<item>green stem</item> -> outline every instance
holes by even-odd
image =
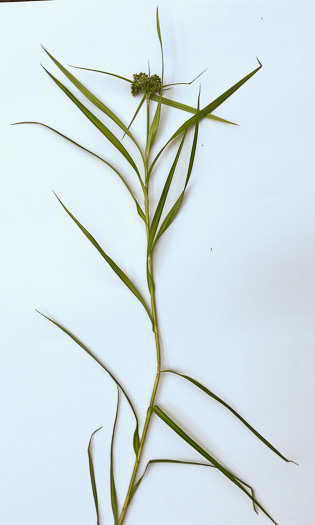
[[[154,405],[160,378],[161,370],[161,358],[159,334],[158,328],[157,317],[153,271],[152,253],[147,250],[147,279],[151,302],[153,325],[153,330],[155,338],[157,365],[157,370],[150,401],[148,408],[143,430],[130,481],[126,497],[117,525],[122,525],[124,521],[129,504],[131,500],[132,492],[136,479],[139,466],[151,419],[153,412],[151,408]],[[144,162],[145,174],[145,186],[144,191],[146,232],[148,245],[150,225],[149,206],[149,196],[148,163],[149,161],[147,157]],[[148,138],[150,122],[149,106],[150,100],[147,96],[147,138]]]

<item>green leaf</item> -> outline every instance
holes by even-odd
[[[74,68],[78,69],[83,70],[100,73],[108,75],[119,78],[130,83],[133,81],[125,77],[119,75],[104,71],[100,70],[92,69],[70,65],[68,66]]]
[[[99,119],[78,100],[64,85],[49,72],[44,68],[43,68],[46,72],[58,86],[75,104],[83,113],[107,139],[123,156],[125,158],[135,171],[142,187],[143,185],[138,168],[132,158],[128,152],[117,138]]]
[[[128,124],[128,129],[130,128],[135,119],[143,104],[145,100],[146,96],[144,95],[141,100],[132,119],[129,125]],[[123,139],[125,135],[124,133],[124,136],[121,138]]]
[[[161,51],[162,69],[161,75],[162,83],[160,93],[158,99],[158,104],[155,113],[148,135],[146,145],[145,155],[146,161],[148,161],[150,152],[154,142],[159,127],[161,111],[161,103],[163,86],[164,70],[164,64],[163,47],[160,28],[159,18],[158,11],[157,7],[156,14],[156,20],[158,37],[160,42]]]
[[[143,479],[148,469],[151,464],[164,463],[180,464],[189,465],[195,465],[200,466],[213,467],[214,466],[208,463],[204,463],[189,461],[176,460],[168,459],[153,459],[148,462],[142,475],[136,483],[133,488],[131,492],[130,498],[130,502]]]
[[[187,105],[181,103],[164,97],[162,97],[161,102],[162,104],[196,114],[196,109]],[[116,77],[132,84],[132,80],[115,74],[104,71],[70,65],[70,67],[104,74]],[[229,124],[237,125],[237,124],[213,115],[209,114],[210,115],[206,115],[206,118]],[[193,81],[186,83],[178,83],[166,85],[163,86],[163,89],[169,86],[182,85],[186,84],[189,85],[191,84],[207,70],[205,70],[197,76]],[[160,95],[152,94],[150,96],[151,100],[158,102],[160,98]],[[129,124],[128,129],[130,128],[131,124]],[[131,122],[132,123],[136,115]]]
[[[156,17],[157,31],[160,44],[161,51],[162,69],[162,76],[161,74],[162,83],[163,85],[164,71],[164,60],[163,47],[161,33],[160,27],[159,16],[158,8],[157,6],[156,13]]]
[[[196,76],[192,81],[188,82],[183,82],[168,84],[163,86],[163,89],[169,87],[179,85],[190,85],[198,79],[208,68],[206,68],[206,69]]]
[[[123,393],[134,415],[136,422],[136,427],[134,432],[134,436],[133,440],[135,453],[137,454],[139,447],[139,426],[138,417],[134,407],[128,395],[120,383],[110,370],[98,359],[88,347],[71,332],[62,325],[37,310],[35,311],[48,320],[66,334],[91,357],[103,368],[120,389]]]
[[[60,70],[84,96],[110,118],[124,131],[135,144],[142,155],[141,149],[134,137],[126,127],[124,123],[118,118],[116,114],[112,112],[109,108],[94,95],[73,75],[63,66],[43,47],[44,50],[51,59]],[[118,77],[124,80],[129,80],[122,77]],[[119,76],[108,73],[107,73],[113,76]]]
[[[150,175],[155,164],[162,153],[169,143],[176,138],[180,134],[188,129],[198,121],[205,117],[213,111],[219,106],[233,94],[246,82],[261,69],[262,65],[258,59],[259,67],[254,70],[218,97],[199,112],[198,117],[195,115],[189,119],[182,125],[178,129],[171,137],[166,143],[157,155],[151,165],[149,175]]]
[[[225,407],[235,416],[261,441],[271,450],[282,459],[286,462],[290,462],[295,463],[284,456],[268,441],[259,433],[243,418],[229,405],[203,385],[194,379],[186,375],[180,373],[173,370],[164,370],[161,372],[175,374],[187,380],[192,383],[200,389],[209,396],[214,399]]]
[[[181,141],[175,158],[166,181],[158,204],[154,215],[152,221],[151,226],[149,231],[148,248],[148,253],[150,253],[153,243],[154,239],[159,223],[164,207],[169,190],[174,174],[177,165],[182,149],[186,135],[185,133]]]
[[[156,404],[150,409],[163,421],[186,442],[220,471],[248,496],[255,505],[262,510],[263,513],[276,525],[278,524],[275,521],[259,502],[256,499],[253,495],[246,490],[239,480],[229,471],[224,467],[214,458],[207,452],[195,441],[180,427],[160,408]]]
[[[190,158],[187,174],[185,182],[184,188],[180,196],[177,200],[164,220],[156,236],[155,240],[153,244],[153,248],[158,240],[165,231],[171,224],[175,218],[180,208],[182,201],[184,197],[185,191],[189,181],[193,166],[194,162],[195,155],[198,136],[199,120],[197,120],[195,127],[194,139],[193,140]],[[197,116],[199,111],[200,96],[199,92],[197,107]]]
[[[146,466],[143,474],[134,486],[131,492],[130,501],[134,495],[145,475],[148,469],[151,464],[162,463],[166,463],[186,465],[203,466],[212,468],[216,468],[213,464],[208,463],[204,463],[192,461],[188,461],[168,459],[153,459],[148,462]],[[235,478],[250,489],[253,497],[255,498],[255,494],[253,488],[249,485],[240,479]],[[256,510],[255,502],[253,502],[254,509],[257,514],[257,508]]]
[[[257,58],[259,63],[259,67],[254,70],[234,85],[229,89],[208,105],[199,112],[198,117],[196,115],[192,117],[181,126],[178,129],[171,138],[170,140],[172,140],[183,132],[191,126],[195,124],[197,120],[201,119],[211,112],[219,106],[233,94],[245,83],[255,74],[261,69],[262,65]]]
[[[161,111],[161,100],[159,99],[157,107],[154,116],[153,120],[150,127],[147,139],[146,145],[145,156],[147,161],[148,161],[149,155],[156,136],[159,126]]]
[[[84,234],[107,262],[122,281],[137,298],[141,303],[144,307],[152,323],[152,316],[150,311],[145,301],[142,296],[138,290],[132,282],[113,260],[108,256],[100,246],[95,239],[84,227],[71,213],[62,202],[56,194],[54,194],[64,209],[67,213],[77,225]]]
[[[60,132],[49,126],[40,122],[27,121],[29,122],[18,122],[11,125],[30,124],[34,124],[42,126],[52,131],[65,139],[70,142],[84,151],[88,152],[90,154],[103,162],[113,170],[118,176],[124,184],[127,189],[132,197],[136,205],[137,210],[140,217],[145,221],[145,215],[141,208],[130,187],[124,178],[113,165],[112,165],[103,158],[76,142],[72,139],[66,136]]]
[[[118,521],[118,509],[116,489],[115,485],[114,470],[114,451],[113,453],[114,445],[115,433],[118,416],[119,408],[119,387],[117,390],[117,405],[115,418],[112,435],[110,455],[110,487],[111,501],[112,509],[114,520],[114,524],[117,525]]]
[[[187,112],[196,114],[197,113],[197,109],[179,102],[163,97],[161,99],[161,103],[168,106],[185,111]],[[235,125],[238,125],[232,122],[213,115],[211,114],[207,114],[205,118],[218,121],[224,123]],[[149,97],[153,100],[157,102],[159,100],[159,96],[157,95],[153,94]]]
[[[100,517],[99,510],[98,497],[96,484],[93,460],[91,449],[92,445],[92,440],[96,432],[97,432],[103,427],[100,427],[92,433],[90,439],[88,447],[88,451],[89,467],[91,483],[94,501],[96,511],[97,519],[97,525],[100,525]]]

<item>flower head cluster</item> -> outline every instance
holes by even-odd
[[[132,75],[134,79],[131,85],[131,92],[133,96],[134,96],[142,92],[148,96],[152,94],[161,90],[161,79],[157,74],[150,76],[141,72],[142,73]]]

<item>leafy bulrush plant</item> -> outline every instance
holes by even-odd
[[[194,165],[200,120],[207,118],[228,124],[233,123],[215,116],[211,113],[261,69],[262,65],[258,60],[259,66],[213,101],[200,109],[200,92],[195,108],[186,105],[164,97],[162,92],[177,84],[164,84],[164,67],[163,46],[157,9],[156,16],[157,33],[161,51],[161,76],[142,73],[134,74],[132,80],[106,71],[89,70],[116,77],[129,85],[133,96],[141,95],[141,99],[129,126],[125,125],[109,107],[90,92],[69,70],[64,67],[46,50],[47,55],[78,91],[82,94],[108,118],[133,142],[140,154],[142,161],[140,169],[124,145],[101,120],[94,115],[64,84],[44,68],[46,72],[63,92],[118,151],[128,163],[143,194],[142,203],[137,199],[133,190],[120,172],[109,162],[48,125],[38,122],[22,122],[29,124],[38,124],[47,128],[98,159],[114,171],[124,185],[133,200],[146,232],[147,245],[146,258],[146,274],[148,291],[150,299],[149,304],[131,280],[104,250],[90,232],[81,224],[60,199],[56,196],[64,210],[121,280],[143,306],[154,335],[156,354],[156,375],[143,428],[139,430],[139,425],[137,411],[127,392],[115,375],[73,333],[53,319],[41,314],[65,333],[106,371],[117,386],[118,391],[116,415],[112,434],[110,456],[110,492],[114,525],[122,525],[125,521],[128,508],[146,473],[149,466],[158,463],[169,463],[208,466],[216,469],[248,497],[257,513],[259,508],[272,522],[276,522],[256,497],[253,488],[237,476],[190,436],[180,423],[173,420],[157,403],[157,396],[161,374],[174,374],[189,382],[220,404],[247,427],[256,437],[285,462],[290,461],[257,431],[237,412],[228,404],[209,389],[188,375],[175,370],[164,370],[161,358],[159,328],[155,292],[154,263],[154,254],[157,243],[166,230],[170,227],[180,210]],[[123,506],[119,507],[115,484],[113,451],[116,425],[119,411],[119,395],[124,395],[135,418],[135,428],[133,436],[133,445],[135,460]],[[174,432],[203,457],[201,461],[180,461],[176,459],[151,459],[142,472],[139,468],[151,421],[153,417],[159,418]],[[158,160],[168,145],[178,138],[179,142],[176,154],[167,176],[156,209],[152,212],[150,204],[150,182]],[[167,141],[152,160],[152,147],[158,135],[163,104],[192,114]],[[189,160],[183,183],[182,190],[175,203],[166,213],[169,190],[190,130],[193,132],[192,143],[189,147]],[[146,111],[146,139],[144,149],[137,141],[131,131],[131,125],[144,104]],[[97,524],[100,525],[100,510],[93,462],[92,447],[93,437],[98,428],[91,436],[88,448],[88,456],[92,489],[95,504]],[[152,103],[156,104],[151,118]]]

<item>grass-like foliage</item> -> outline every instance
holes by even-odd
[[[156,15],[157,34],[161,51],[161,76],[143,73],[135,74],[133,80],[107,71],[88,70],[113,76],[127,84],[133,96],[139,96],[140,100],[130,124],[123,123],[116,114],[84,86],[77,78],[46,50],[45,51],[52,61],[73,86],[73,93],[63,83],[44,68],[47,74],[67,97],[116,149],[127,162],[134,176],[134,184],[139,184],[143,194],[142,203],[137,200],[134,190],[127,182],[122,174],[111,163],[67,136],[45,124],[38,122],[27,122],[44,126],[78,147],[97,158],[116,173],[134,201],[136,209],[146,231],[147,244],[146,261],[147,284],[150,300],[149,305],[132,281],[104,250],[90,232],[85,228],[60,199],[56,196],[63,209],[138,301],[142,304],[152,328],[155,341],[157,368],[151,398],[143,428],[139,429],[137,411],[126,391],[108,365],[104,365],[82,341],[69,330],[54,320],[44,316],[68,336],[102,367],[116,384],[118,391],[116,415],[113,427],[110,456],[110,495],[114,525],[122,525],[125,521],[128,508],[134,496],[150,467],[159,463],[164,464],[206,466],[217,469],[230,481],[247,496],[256,512],[260,509],[273,523],[277,523],[256,497],[253,488],[238,477],[190,436],[180,421],[175,421],[156,403],[161,374],[169,374],[172,378],[176,375],[194,385],[204,393],[224,407],[277,456],[286,462],[290,461],[256,430],[232,407],[208,388],[186,374],[173,370],[165,370],[161,361],[159,329],[155,293],[155,284],[153,264],[156,244],[180,212],[188,183],[193,172],[199,129],[199,124],[202,119],[210,119],[227,124],[234,124],[211,113],[239,89],[247,81],[263,67],[257,58],[259,66],[203,108],[200,108],[200,94],[194,108],[165,97],[164,91],[177,84],[164,84],[164,60],[162,39],[158,11]],[[118,503],[114,472],[114,446],[116,425],[119,414],[119,400],[120,394],[125,397],[135,418],[135,428],[133,438],[135,458],[128,488],[121,509]],[[158,417],[176,434],[202,456],[202,462],[183,460],[173,458],[151,459],[144,470],[140,472],[139,465],[147,438],[152,417]],[[178,137],[180,141],[155,209],[151,211],[150,200],[150,184],[151,178],[158,165],[157,161],[169,144]],[[164,105],[187,113],[191,115],[167,141],[157,154],[152,158],[152,148],[158,135],[162,109]],[[175,172],[178,170],[178,162],[184,148],[189,148],[189,161],[184,174],[182,190],[173,206],[168,206],[168,196]],[[139,144],[131,131],[133,122],[144,105],[146,109],[147,122],[145,144]],[[99,502],[94,471],[92,448],[93,436],[98,429],[92,433],[88,448],[88,457],[92,490],[96,510],[97,524],[100,525]],[[89,109],[75,96],[78,91],[104,114],[104,121],[109,118],[118,127],[116,135]],[[129,152],[122,139],[122,134],[133,142],[140,154],[142,163],[140,168]],[[187,144],[187,137],[192,130],[191,145]],[[150,114],[152,106],[155,110]]]

